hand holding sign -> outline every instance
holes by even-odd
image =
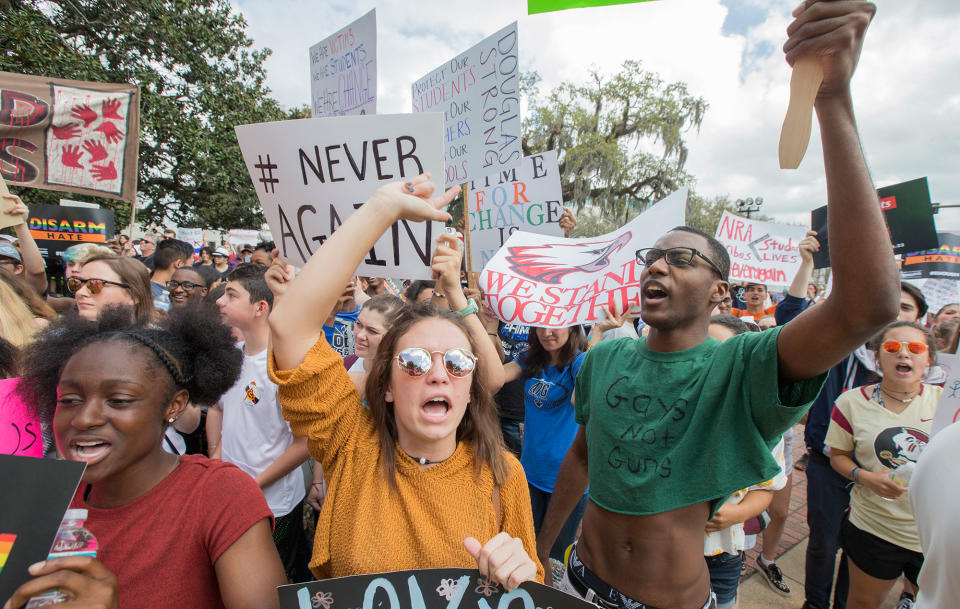
[[[269,288],[274,295],[275,300],[280,299],[295,278],[295,271],[294,267],[281,258],[277,249],[271,251],[272,263],[266,272],[264,278]]]
[[[460,270],[463,256],[458,238],[455,234],[443,233],[437,239],[437,247],[434,254],[431,266],[433,277],[437,282],[440,290],[448,297],[452,294],[461,289],[460,282]]]
[[[806,0],[793,13],[795,20],[787,29],[788,39],[783,48],[788,62],[794,69],[791,85],[791,100],[781,133],[780,150],[780,168],[797,168],[804,155],[810,132],[810,112],[816,99],[834,98],[842,102],[849,99],[849,83],[859,58],[864,34],[877,8],[870,2],[842,2]]]
[[[477,561],[479,570],[481,574],[499,583],[508,591],[512,591],[525,581],[531,581],[535,579],[538,570],[532,559],[528,556],[521,540],[511,536],[505,532],[501,532],[481,546],[479,541],[471,537],[466,538],[463,543],[467,550]]]
[[[19,225],[25,223],[29,216],[29,211],[27,207],[19,197],[8,193],[5,184],[0,189],[0,210],[2,210],[2,214],[0,214],[0,228]],[[0,184],[3,184],[2,178]]]

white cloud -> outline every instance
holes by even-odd
[[[526,16],[523,0],[389,0],[377,5],[380,113],[410,111],[410,82],[513,20],[519,20],[521,70],[537,70],[543,78],[541,93],[565,80],[584,82],[591,67],[614,74],[625,59],[638,59],[666,80],[684,80],[693,94],[704,97],[710,104],[701,132],[688,134],[689,157],[686,169],[697,177],[696,190],[706,195],[763,196],[764,212],[786,221],[806,222],[809,210],[823,204],[826,195],[819,135],[815,124],[805,160],[798,171],[781,171],[776,160],[779,131],[788,100],[790,71],[780,51],[796,0],[753,1],[752,10],[766,11],[766,19],[738,34],[723,34],[727,10],[719,0],[669,0]],[[960,204],[960,98],[956,90],[960,68],[960,45],[953,43],[953,32],[960,30],[960,13],[951,0],[936,0],[920,3],[883,1],[869,32],[853,87],[855,106],[867,159],[877,186],[928,175],[934,201]],[[255,44],[275,51],[268,61],[268,83],[281,103],[291,106],[309,103],[308,47],[375,7],[370,0],[316,3],[302,0],[234,0],[235,6],[247,17]],[[936,219],[941,230],[960,230],[960,209],[943,211]]]

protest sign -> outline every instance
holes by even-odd
[[[937,249],[939,245],[933,217],[927,179],[926,177],[881,188],[877,192],[895,255],[903,255],[912,252]],[[827,229],[827,208],[824,206],[811,211],[811,227],[818,232],[821,248],[814,256],[814,268],[824,268],[830,266]]]
[[[3,486],[0,495],[0,599],[8,599],[16,589],[31,577],[27,570],[29,565],[46,559],[66,510],[76,490],[86,465],[82,462],[7,455],[0,454],[0,480]]]
[[[139,88],[133,85],[77,81],[0,72],[0,177],[12,184],[37,188],[80,193],[134,201],[136,196],[139,125]]]
[[[325,117],[376,113],[376,89],[377,69],[376,10],[373,10],[309,48],[312,117]]]
[[[497,317],[508,323],[514,322],[537,327],[564,327],[581,323],[594,322],[603,317],[603,307],[640,310],[640,274],[643,268],[635,263],[635,250],[651,246],[663,234],[684,222],[687,190],[682,188],[644,212],[620,229],[598,237],[578,239],[566,239],[516,231],[480,273],[480,283],[485,298]]]
[[[521,129],[517,23],[515,22],[435,69],[412,85],[413,111],[417,113],[431,111],[444,113],[445,123],[445,172],[445,186],[456,185],[517,166],[521,159]]]
[[[528,14],[532,14],[563,10],[575,8],[605,6],[652,1],[650,0],[528,0]]]
[[[940,400],[935,413],[930,436],[931,438],[949,425],[960,422],[960,366],[957,361],[957,354],[937,353],[938,365],[946,370],[946,378]]]
[[[759,283],[774,286],[788,286],[802,262],[797,248],[799,243],[805,236],[807,228],[760,221],[740,217],[724,211],[715,236],[726,248],[730,256],[730,281],[739,281]]]
[[[259,231],[250,229],[232,229],[228,231],[227,242],[239,251],[239,248],[243,245],[251,245],[255,246],[260,240],[260,236]]]
[[[562,190],[556,152],[548,151],[544,153],[523,158],[519,167],[472,181],[469,189],[470,205],[471,256],[473,268],[478,269],[484,266],[512,233],[518,230],[544,235],[563,236],[563,231],[559,226],[559,219],[563,212],[562,203]]]
[[[960,281],[952,279],[907,279],[901,276],[902,281],[912,284],[916,287],[921,290],[928,307],[928,314],[934,315],[939,309],[948,304],[955,303],[960,303]]]
[[[960,279],[960,235],[952,233],[937,233],[939,247],[918,252],[912,252],[905,254],[901,260],[901,278],[906,279],[929,278],[956,280]]]
[[[424,172],[432,173],[436,196],[443,192],[438,182],[442,173],[442,116],[438,113],[356,116],[298,120],[238,126],[236,130],[242,153],[281,256],[294,265],[302,266],[317,248],[363,203],[383,184],[398,180],[411,179]],[[360,276],[430,279],[429,264],[436,237],[443,229],[442,223],[419,223],[402,221],[397,223],[377,242],[357,271]]]
[[[65,199],[61,198],[59,202],[60,206],[71,207],[79,207],[95,209],[99,209],[101,207],[97,204],[88,202]]]
[[[476,570],[447,568],[404,571],[344,577],[278,587],[281,609],[442,609],[532,609],[553,607],[567,609],[595,609],[594,605],[550,587],[533,582],[525,582],[509,593]]]
[[[114,236],[114,210],[76,207],[68,207],[41,205],[29,205],[30,214],[28,225],[31,234],[44,256],[58,255],[70,246],[80,243],[103,243]]]
[[[177,239],[185,242],[191,244],[195,252],[203,248],[204,245],[203,228],[193,228],[177,227]]]
[[[40,424],[15,392],[19,379],[0,379],[0,454],[39,457],[43,457],[43,444]]]

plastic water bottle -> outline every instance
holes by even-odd
[[[95,557],[98,549],[98,544],[94,535],[83,526],[89,512],[85,509],[71,509],[66,512],[59,528],[52,548],[49,554],[48,559],[76,556],[88,556]],[[24,609],[32,609],[65,602],[69,600],[68,596],[58,590],[51,590],[43,594],[32,597]]]
[[[899,466],[890,473],[891,480],[898,485],[906,489],[908,488],[916,465],[913,461],[906,461],[901,465]]]

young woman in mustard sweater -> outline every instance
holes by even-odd
[[[272,349],[269,374],[277,382],[284,415],[295,434],[308,437],[311,455],[322,464],[329,488],[318,522],[311,569],[320,578],[389,571],[449,567],[474,568],[511,590],[526,580],[542,581],[543,571],[535,557],[535,539],[527,483],[520,463],[505,450],[491,393],[502,384],[503,370],[493,344],[463,294],[459,281],[460,254],[454,237],[442,236],[431,266],[455,313],[418,305],[403,311],[381,342],[367,381],[365,406],[339,358],[324,340],[320,311],[330,311],[343,286],[379,237],[397,221],[445,221],[451,217],[442,210],[457,193],[455,187],[435,199],[428,174],[409,181],[384,185],[336,231],[310,259],[293,282],[293,269],[278,259],[266,276],[277,297],[270,317]]]

